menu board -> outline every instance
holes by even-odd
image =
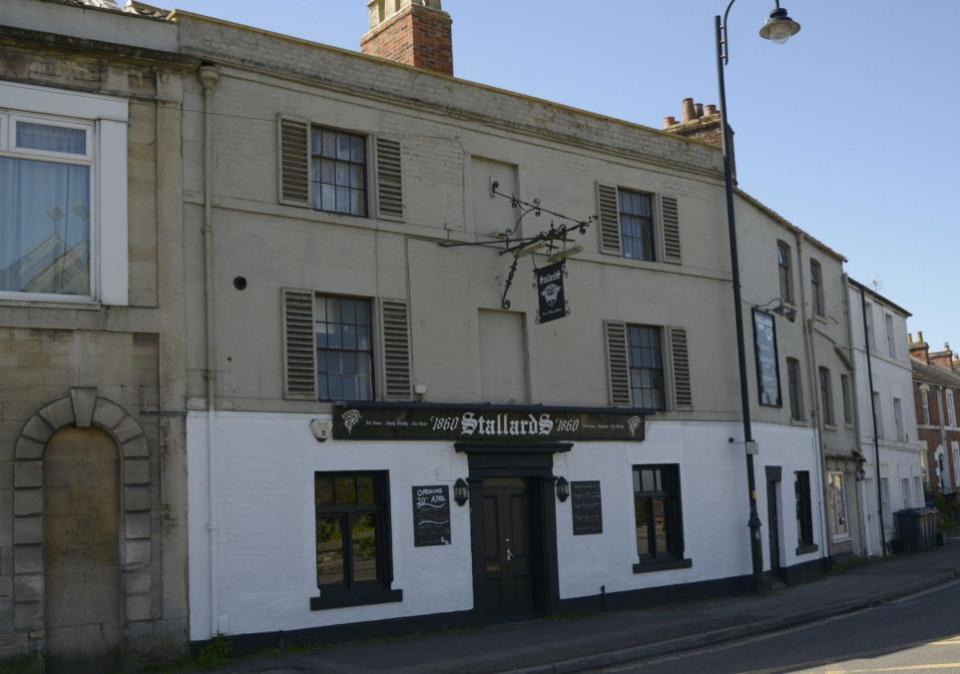
[[[774,315],[755,309],[753,313],[757,380],[760,405],[777,407],[781,405],[778,356]]]
[[[450,507],[449,490],[448,486],[416,486],[412,487],[413,503],[414,541],[416,547],[444,545],[451,543]]]
[[[602,522],[601,481],[573,481],[570,483],[571,491],[573,526],[573,535],[581,535],[599,534],[603,532]]]

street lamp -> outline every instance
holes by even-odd
[[[730,138],[725,89],[725,68],[729,61],[727,26],[729,14],[736,0],[730,0],[723,16],[715,16],[715,23],[720,110],[721,120],[724,178],[732,273],[732,281],[737,339],[739,376],[749,498],[749,522],[753,581],[755,591],[762,592],[764,588],[762,548],[753,455],[757,450],[752,434],[744,336],[738,249],[736,227]],[[760,31],[760,36],[781,45],[800,30],[800,25],[790,18],[786,10],[780,7],[780,1],[776,0],[776,7]]]

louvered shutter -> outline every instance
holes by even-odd
[[[678,264],[682,263],[678,205],[676,197],[661,196],[660,200],[664,250],[664,261],[669,263]]]
[[[289,117],[280,117],[278,122],[279,174],[278,178],[279,190],[278,198],[280,203],[303,207],[310,207],[310,125],[307,121]]]
[[[402,183],[402,162],[401,147],[399,142],[382,138],[376,138],[377,188],[379,217],[384,218],[402,220],[404,215]]]
[[[283,311],[284,381],[285,399],[316,400],[316,358],[314,316],[314,293],[306,290],[282,289]]]
[[[601,252],[616,255],[621,255],[621,237],[619,217],[618,187],[597,183],[597,194]]]
[[[693,404],[690,373],[690,365],[686,329],[674,327],[669,329],[671,354],[673,370],[672,375],[675,408],[691,408]]]
[[[381,300],[381,324],[384,382],[384,398],[406,400],[411,398],[411,361],[408,307],[406,302],[393,300]]]
[[[630,406],[631,402],[626,325],[622,322],[616,321],[605,321],[604,325],[608,373],[608,391],[610,404],[614,406]]]

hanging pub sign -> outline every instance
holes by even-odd
[[[366,404],[333,406],[333,438],[341,440],[421,440],[474,441],[512,443],[554,441],[602,440],[617,441],[643,441],[645,434],[645,418],[636,410],[619,410],[607,408],[565,408],[501,406],[421,405]]]
[[[543,268],[535,269],[536,287],[539,301],[538,322],[542,324],[565,317],[568,313],[564,290],[565,262],[561,261]]]

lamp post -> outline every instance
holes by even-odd
[[[730,0],[723,16],[715,16],[715,22],[720,112],[721,118],[724,179],[729,236],[738,355],[739,377],[749,497],[749,522],[753,581],[755,590],[761,592],[764,588],[762,548],[753,455],[756,449],[752,434],[749,393],[747,374],[736,223],[730,137],[725,90],[725,68],[729,61],[727,26],[729,14],[736,0]],[[776,7],[760,31],[760,36],[781,45],[800,30],[800,25],[792,20],[776,0]]]

